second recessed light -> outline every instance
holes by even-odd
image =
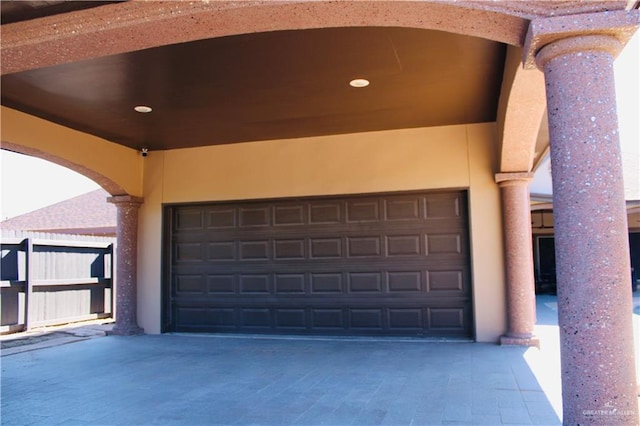
[[[370,84],[369,80],[360,78],[356,79],[354,79],[349,82],[350,86],[357,88],[362,88],[367,86]]]
[[[150,113],[152,110],[152,108],[148,106],[144,105],[137,105],[139,106],[135,106],[134,109],[136,112],[143,113]]]

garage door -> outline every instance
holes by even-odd
[[[326,198],[294,199],[173,206],[167,206],[165,213],[166,231],[164,325],[166,331],[343,335],[470,336],[472,321],[466,192],[449,192],[388,194]]]

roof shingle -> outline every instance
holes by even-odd
[[[107,202],[108,193],[102,189],[96,190],[22,215],[0,222],[0,229],[62,233],[67,234],[115,236],[116,232],[116,206]]]

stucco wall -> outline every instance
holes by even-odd
[[[92,179],[113,195],[127,194],[137,196],[142,196],[143,161],[137,151],[91,135],[78,131],[2,106],[0,115],[2,127],[1,141],[3,148],[13,149],[19,152],[48,160],[76,171]]]
[[[139,285],[139,324],[149,333],[159,333],[161,325],[161,212],[163,203],[173,203],[361,193],[450,188],[469,188],[476,337],[478,341],[496,341],[505,330],[505,302],[499,191],[493,179],[495,167],[495,125],[481,124],[364,133],[335,136],[259,142],[157,152],[152,152],[144,160],[144,204],[140,210]]]

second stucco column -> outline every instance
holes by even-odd
[[[143,201],[141,198],[130,196],[114,196],[107,200],[116,205],[117,211],[116,265],[116,322],[111,334],[126,335],[142,334],[144,330],[137,325],[137,246],[138,210]]]
[[[614,54],[622,47],[617,39],[607,35],[584,35],[560,39],[545,45],[536,55],[536,64],[544,71],[547,99],[552,169],[559,319],[561,352],[564,424],[638,424],[638,407],[634,353],[628,236],[613,71]]]
[[[507,293],[508,327],[507,333],[501,337],[501,344],[508,345],[539,346],[539,340],[534,336],[535,318],[535,292],[533,266],[530,207],[528,186],[533,176],[531,173],[499,173],[495,178],[501,190],[505,249]]]

